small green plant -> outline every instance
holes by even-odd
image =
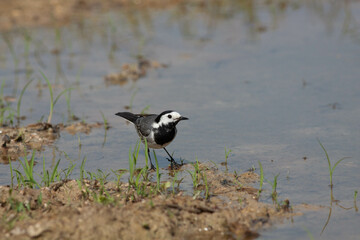
[[[260,170],[260,179],[259,188],[257,196],[258,199],[260,196],[261,191],[262,193],[262,188],[264,180],[264,176],[263,169],[262,165],[260,161],[258,161],[259,166]]]
[[[42,192],[40,192],[38,196],[36,201],[39,206],[41,206],[43,201]]]
[[[77,135],[78,139],[78,143],[79,151],[81,150],[82,145],[81,140],[79,132]]]
[[[103,112],[101,110],[100,112],[103,120],[104,128],[104,140],[102,146],[104,146],[106,142],[107,135],[107,131],[110,127],[109,128],[108,122]]]
[[[229,156],[232,151],[231,149],[227,149],[225,146],[225,162],[227,165],[227,161]]]
[[[129,106],[128,107],[130,111],[132,110],[133,106],[133,102],[136,95],[138,91],[138,89],[136,88],[131,96]]]
[[[308,229],[304,227],[304,229],[307,233],[308,236],[310,240],[314,240],[315,239],[312,234]]]
[[[172,193],[175,194],[175,182],[177,182],[177,178],[179,171],[176,171],[173,178],[172,183]]]
[[[144,138],[145,152],[145,163],[148,170],[148,162],[150,158],[149,154],[148,143],[147,145],[147,140],[148,139]],[[154,153],[155,155],[155,152]]]
[[[325,148],[320,141],[319,139],[318,141],[321,147],[325,153],[328,164],[329,169],[330,181],[330,186],[332,189],[333,185],[333,180],[332,182],[333,177],[333,173],[338,164],[339,164],[344,160],[349,158],[351,157],[344,157],[340,159],[332,166],[330,160],[329,156]]]
[[[356,213],[358,211],[357,202],[357,196],[358,192],[356,189],[354,192],[354,206]]]
[[[130,172],[129,181],[129,187],[134,183],[134,179],[136,167],[136,165],[139,153],[140,147],[140,141],[138,141],[133,151],[132,152],[132,148],[130,146],[129,153],[129,174]]]
[[[40,72],[46,82],[48,86],[50,97],[50,110],[48,118],[47,123],[51,124],[53,114],[53,110],[56,103],[63,94],[72,89],[70,88],[68,88],[59,93],[59,94],[54,100],[53,96],[53,92],[51,84],[49,80],[46,76],[41,70]]]
[[[71,87],[69,90],[68,88],[68,93],[69,94],[65,95],[66,102],[67,104],[68,116],[69,120],[68,121],[74,120],[74,115],[71,110],[71,106],[70,102],[71,96],[71,89],[72,91]]]
[[[56,177],[58,177],[57,181],[58,179],[59,181],[60,172],[59,174],[58,169],[57,171],[60,161],[60,159],[57,161],[51,173],[47,170],[45,168],[45,159],[43,156],[43,174],[44,175],[40,176],[42,180],[41,182],[44,186],[48,187],[54,182]]]
[[[87,160],[86,157],[87,156],[85,156],[82,161],[80,168],[80,180],[82,184],[84,180],[84,176],[85,170],[84,171],[86,160]]]
[[[207,176],[205,172],[204,172],[200,175],[202,175],[202,177],[205,187],[205,199],[208,200],[210,196],[209,192],[209,188],[207,180]]]
[[[158,192],[160,188],[160,180],[161,174],[159,172],[159,167],[158,160],[156,155],[155,150],[153,150],[153,154],[155,159],[156,171],[157,183],[156,188]]]
[[[27,186],[31,188],[36,187],[40,188],[40,185],[35,181],[33,167],[34,167],[35,157],[35,150],[33,150],[31,158],[28,162],[28,160],[26,156],[26,154],[23,160],[19,159],[20,164],[21,164],[25,175],[22,174],[19,170],[15,169],[13,170],[16,172],[18,183],[18,185],[22,185]]]
[[[198,159],[196,156],[196,162],[192,164],[194,168],[194,171],[191,171],[187,170],[187,171],[190,175],[192,179],[193,185],[194,188],[196,189],[199,185],[200,184],[199,179],[199,174],[201,173],[200,171]]]
[[[8,158],[10,170],[11,180],[11,188],[12,190],[14,185],[13,182],[13,177],[14,179],[13,174],[12,162],[9,156]]]
[[[150,107],[150,105],[148,105],[144,107],[140,113],[141,114],[146,114]]]
[[[276,192],[277,186],[277,179],[280,174],[279,172],[278,174],[274,176],[274,178],[273,182],[267,180],[267,181],[272,187],[272,191],[271,196],[273,200],[273,201],[277,202],[277,190]]]
[[[111,170],[114,174],[116,176],[117,180],[116,180],[118,192],[120,189],[121,177],[127,172],[129,171],[125,169],[120,169],[116,171],[115,170]]]
[[[14,122],[15,110],[9,106],[0,108],[0,126],[5,125],[3,124],[8,124],[13,125]],[[5,112],[8,112],[8,114],[5,118]]]
[[[29,81],[28,81],[22,90],[18,100],[17,107],[17,119],[19,124],[19,122],[21,117],[20,115],[20,111],[21,103],[23,95],[24,94],[26,89],[30,84],[33,80],[33,79]]]
[[[70,161],[69,165],[70,166],[62,171],[64,174],[64,180],[68,180],[74,169],[76,165],[77,164],[75,164],[71,162]]]

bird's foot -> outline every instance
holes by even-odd
[[[176,170],[181,168],[182,165],[183,167],[183,163],[178,163],[172,158],[168,158],[166,159],[170,162],[171,166],[171,170]]]
[[[149,169],[149,171],[155,171],[156,169],[152,163]]]

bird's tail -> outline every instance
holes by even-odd
[[[129,112],[119,112],[114,115],[116,115],[124,118],[133,123],[135,123],[136,119],[140,118],[139,117],[139,116]]]

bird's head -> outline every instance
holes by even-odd
[[[188,120],[188,118],[186,117],[181,116],[178,112],[170,110],[166,111],[165,111],[158,115],[155,121],[159,126],[164,125],[172,125],[176,126],[176,124],[182,120]]]

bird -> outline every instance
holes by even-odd
[[[183,120],[188,120],[188,118],[180,115],[181,114],[177,112],[172,110],[166,110],[159,114],[135,114],[128,112],[119,112],[114,114],[125,119],[129,121],[134,124],[136,130],[142,142],[145,143],[145,138],[147,143],[148,149],[148,154],[150,161],[150,167],[153,171],[155,168],[150,157],[149,148],[158,149],[163,148],[169,157],[168,159],[171,164],[171,169],[173,169],[173,165],[178,166],[182,166],[176,162],[166,149],[165,147],[171,143],[174,139],[177,133],[176,125]]]

